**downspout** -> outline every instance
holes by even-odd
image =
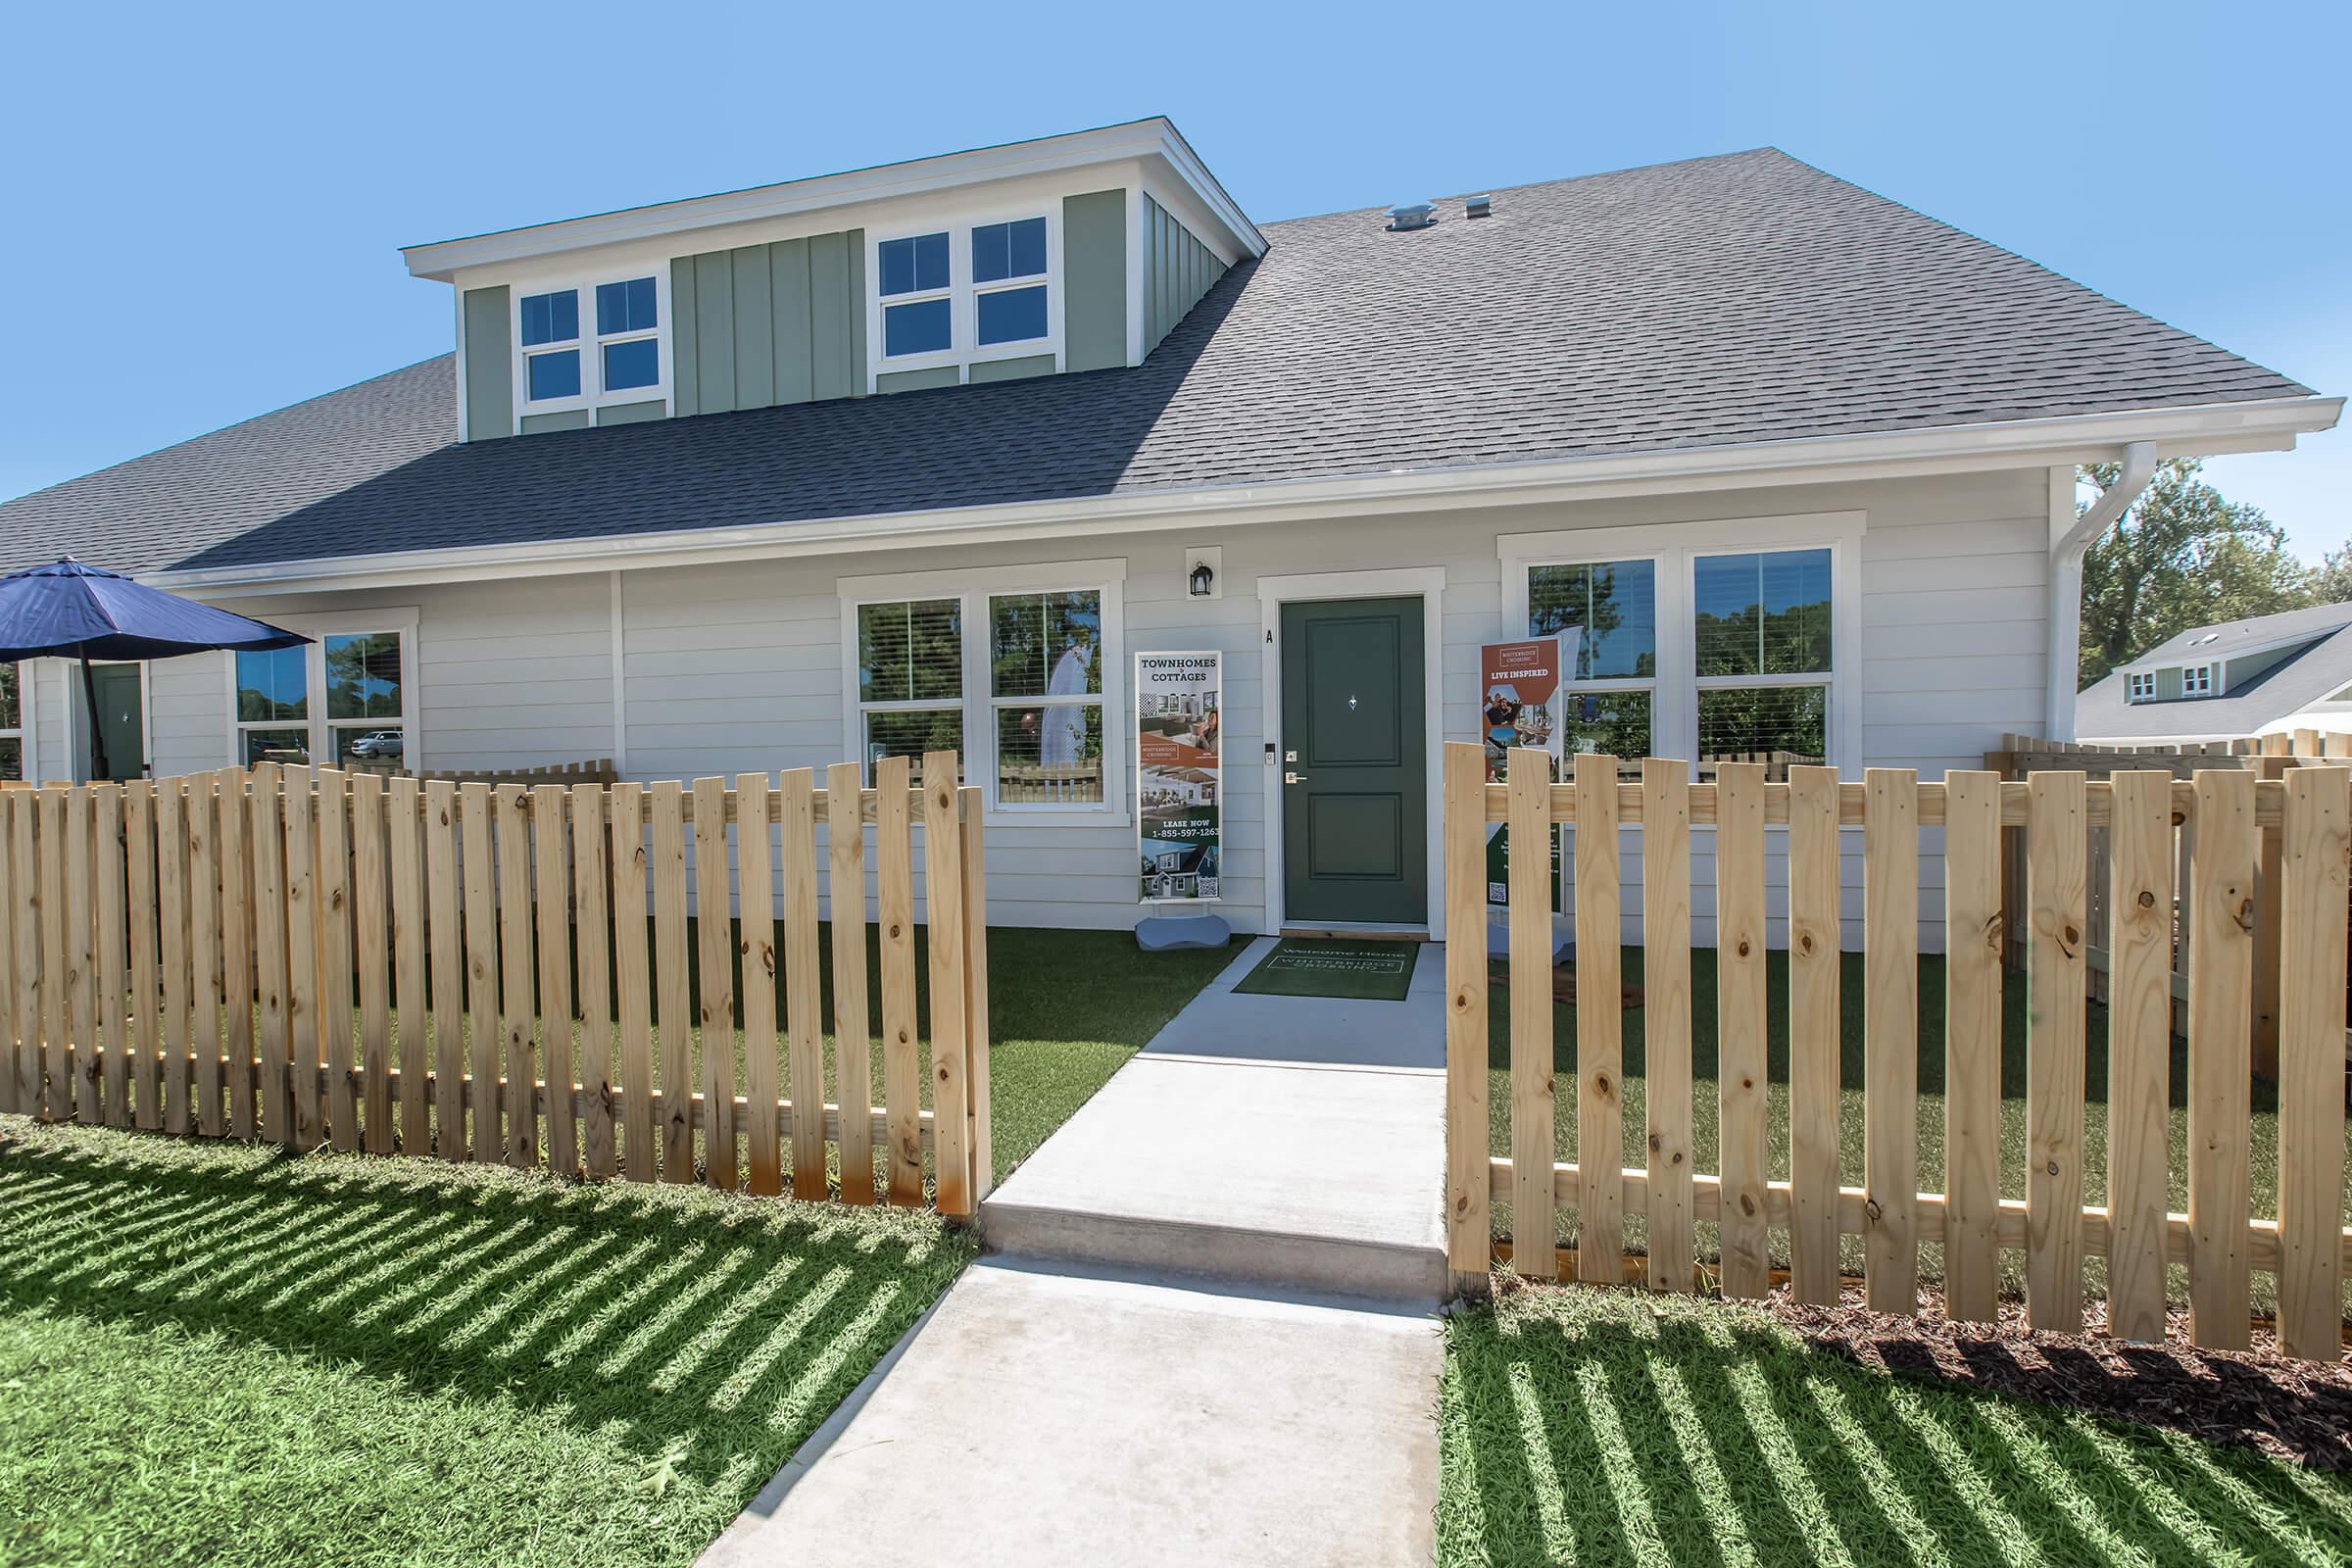
[[[2153,477],[2157,460],[2154,442],[2136,441],[2126,445],[2119,476],[2080,517],[2073,515],[2073,469],[2053,469],[2050,528],[2049,596],[2044,739],[2064,741],[2074,740],[2083,563],[2088,547],[2136,501]]]

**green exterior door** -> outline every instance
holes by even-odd
[[[1426,690],[1423,605],[1418,597],[1293,603],[1281,607],[1283,834],[1286,923],[1367,922],[1419,925],[1427,921]]]
[[[97,706],[97,728],[103,742],[108,764],[108,776],[117,781],[140,777],[144,770],[140,669],[137,663],[112,663],[92,665],[92,683]],[[84,756],[85,767],[91,760]]]

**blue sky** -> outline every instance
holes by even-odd
[[[2352,179],[2346,178],[2341,69],[2352,48],[2352,8],[2338,4],[1604,7],[1012,7],[442,6],[24,7],[12,19],[9,91],[0,97],[0,298],[15,305],[0,386],[0,496],[16,495],[445,350],[453,334],[447,288],[405,275],[398,245],[1167,113],[1252,217],[1268,220],[1774,144],[2335,395],[2352,391]],[[2265,506],[2311,558],[2352,537],[2352,436],[2337,430],[2290,454],[2219,459],[2210,469],[2227,493]]]

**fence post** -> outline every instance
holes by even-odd
[[[1489,1142],[1489,988],[1484,860],[1486,834],[1484,751],[1479,743],[1448,742],[1444,764],[1444,824],[1448,1004],[1446,1026],[1446,1209],[1448,1264],[1454,1293],[1468,1296],[1486,1291],[1492,1250]]]
[[[2255,880],[2253,1022],[2251,1049],[2253,1073],[2268,1080],[2277,1080],[2279,1066],[2282,831],[2279,825],[2261,826]],[[2296,764],[2291,758],[2275,756],[2259,760],[2259,777],[2266,781],[2284,781]]]

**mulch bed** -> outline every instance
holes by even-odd
[[[2091,1332],[2076,1336],[2029,1330],[2022,1302],[2002,1301],[1996,1324],[1886,1315],[1866,1310],[1860,1286],[1847,1286],[1837,1307],[1798,1304],[1780,1288],[1762,1304],[1820,1349],[1888,1372],[2041,1400],[2097,1415],[2170,1428],[2211,1443],[2248,1446],[2321,1470],[2352,1474],[2352,1357],[2322,1364],[2278,1355],[2274,1335],[2258,1327],[2248,1353],[2202,1349],[2188,1344],[2185,1309],[2173,1313],[2169,1338],[2163,1345],[2131,1345]],[[2086,1302],[2086,1327],[2094,1331],[2103,1325],[2103,1302]]]
[[[1555,1003],[1572,1004],[1576,999],[1576,982],[1573,967],[1562,966],[1552,969],[1552,990]],[[1644,989],[1639,986],[1623,986],[1619,1000],[1622,1010],[1640,1010],[1645,1005]],[[1506,959],[1490,959],[1489,986],[1507,989],[1509,978],[1509,966]]]

